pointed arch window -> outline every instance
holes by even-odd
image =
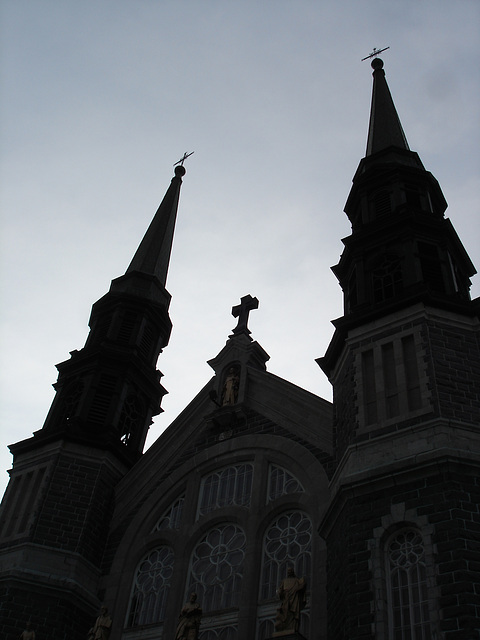
[[[280,583],[286,576],[289,567],[293,567],[296,575],[307,579],[307,590],[311,577],[312,553],[312,523],[308,515],[301,511],[296,510],[283,513],[270,525],[265,534],[263,542],[263,554],[259,595],[260,603],[257,610],[258,627],[257,632],[257,640],[263,640],[269,637],[273,631],[277,605],[276,591]],[[308,607],[302,611],[300,630],[304,634],[308,633],[309,619],[309,612]]]
[[[260,596],[261,600],[275,597],[276,590],[282,579],[287,576],[287,568],[293,567],[297,576],[309,577],[311,572],[311,556],[312,524],[308,515],[300,511],[291,511],[283,514],[274,521],[267,531],[264,538],[262,572],[262,580]]]
[[[196,592],[204,612],[209,611],[226,609],[238,606],[239,602],[240,588],[243,575],[243,564],[245,555],[246,539],[244,531],[237,525],[229,523],[211,529],[200,541],[195,548],[192,555],[190,569],[189,592]]]
[[[387,587],[388,597],[389,625],[389,640],[430,640],[431,634],[424,544],[420,532],[412,528],[407,528],[396,533],[388,542],[386,546]]]
[[[162,622],[164,620],[171,578],[173,574],[174,552],[169,546],[162,546],[149,552],[139,563],[135,576],[127,619],[127,623],[129,627]]]

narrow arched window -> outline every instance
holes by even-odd
[[[300,511],[291,511],[283,514],[270,526],[265,535],[264,541],[262,575],[261,600],[274,597],[281,580],[287,575],[287,568],[293,567],[297,576],[310,578],[312,525],[310,518],[304,513]]]
[[[243,565],[245,553],[246,541],[245,533],[238,525],[228,523],[211,529],[200,541],[195,548],[192,555],[190,569],[189,592],[196,592],[204,612],[209,611],[226,609],[239,606],[240,587],[243,575]]]
[[[140,562],[135,575],[127,621],[128,626],[132,627],[141,625],[161,622],[164,620],[168,595],[170,587],[170,582],[173,572],[174,553],[170,547],[162,546],[149,552]]]
[[[286,577],[288,568],[292,567],[298,577],[306,577],[308,591],[311,578],[312,550],[312,523],[308,515],[304,512],[295,510],[283,513],[270,525],[265,534],[263,542],[263,553],[259,599],[259,605],[257,609],[257,618],[258,622],[257,639],[262,640],[269,637],[273,631],[276,611],[278,605],[276,591],[282,580]],[[308,617],[309,613],[308,606],[302,613],[300,631],[308,634]]]
[[[424,543],[421,534],[413,528],[408,528],[396,533],[388,542],[386,549],[389,625],[389,640],[427,640],[431,638]]]

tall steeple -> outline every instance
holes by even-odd
[[[151,223],[128,268],[126,273],[137,272],[146,273],[156,276],[162,285],[166,286],[166,281],[172,245],[182,178],[186,172],[184,166],[175,166],[175,175]]]
[[[352,235],[342,240],[345,248],[339,263],[333,269],[344,291],[345,315],[338,323],[354,323],[368,315],[384,313],[385,309],[405,305],[408,299],[436,299],[437,303],[451,307],[469,303],[470,279],[475,270],[452,226],[444,216],[447,204],[438,183],[431,173],[426,171],[417,153],[410,150],[386,81],[382,60],[375,58],[373,62],[373,88],[366,156],[361,160],[353,180],[353,185],[345,206],[345,211],[352,224]]]
[[[90,332],[83,350],[72,351],[70,359],[57,365],[59,376],[55,388],[57,392],[43,429],[35,433],[35,440],[62,437],[113,449],[122,457],[134,462],[142,451],[152,417],[160,412],[161,399],[166,392],[160,383],[161,374],[156,368],[157,357],[168,343],[172,326],[168,312],[171,296],[165,288],[184,167],[177,166],[171,183],[125,274],[113,280],[109,292],[93,305],[89,323]]]
[[[374,80],[373,87],[371,107],[369,129],[367,142],[366,157],[378,152],[391,146],[408,150],[408,144],[395,107],[389,88],[387,84],[383,67],[383,62],[380,58],[376,58],[372,61],[371,65],[374,70],[373,75]]]

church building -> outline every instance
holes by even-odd
[[[169,294],[166,284],[184,167],[177,164],[172,181],[125,274],[113,280],[109,291],[93,305],[85,346],[57,366],[56,394],[43,427],[26,439],[11,445],[13,466],[1,509],[0,546],[1,639],[14,640],[29,621],[37,639],[188,640],[467,640],[480,639],[480,301],[469,298],[470,279],[476,271],[445,212],[447,205],[438,182],[408,145],[378,57],[373,59],[372,100],[366,154],[359,164],[344,208],[352,227],[334,271],[343,293],[344,314],[334,321],[334,333],[325,355],[316,361],[333,386],[332,403],[268,372],[269,354],[252,337],[247,323],[259,300],[244,294],[232,311],[236,324],[221,350],[209,361],[213,377],[144,454],[146,433],[165,393],[156,361],[170,340]],[[102,606],[108,607],[107,628],[88,637]],[[183,622],[189,607],[196,612],[189,635]]]

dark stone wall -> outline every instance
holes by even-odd
[[[424,331],[429,376],[431,381],[431,389],[434,405],[438,414],[451,419],[478,424],[480,420],[480,332],[449,325],[436,321],[430,321]]]
[[[31,621],[32,628],[36,633],[37,640],[56,640],[64,638],[70,640],[85,640],[88,631],[93,625],[98,614],[95,610],[87,607],[82,608],[81,604],[73,597],[69,598],[67,593],[56,593],[46,589],[42,590],[30,588],[25,585],[1,585],[0,590],[0,599],[2,610],[0,618],[0,637],[4,640],[17,640],[24,629],[27,621]],[[9,612],[8,616],[3,614],[6,608]]]
[[[404,503],[406,510],[415,510],[418,517],[426,520],[432,531],[433,562],[436,584],[435,596],[439,613],[438,629],[446,640],[472,640],[480,637],[480,542],[480,483],[478,470],[453,462],[444,461],[420,479],[392,483],[391,488],[368,492],[359,489],[355,495],[351,488],[327,538],[328,558],[327,566],[328,582],[329,640],[375,639],[375,633],[372,626],[375,620],[372,605],[375,600],[375,592],[383,591],[385,600],[385,586],[378,582],[379,570],[372,545],[375,529],[381,526],[382,517],[391,514],[391,505]]]
[[[31,536],[31,541],[37,544],[79,553],[88,561],[100,566],[113,508],[113,490],[116,479],[101,460],[85,460],[68,454],[60,454],[51,475],[49,485],[42,504],[38,511],[38,515]]]

